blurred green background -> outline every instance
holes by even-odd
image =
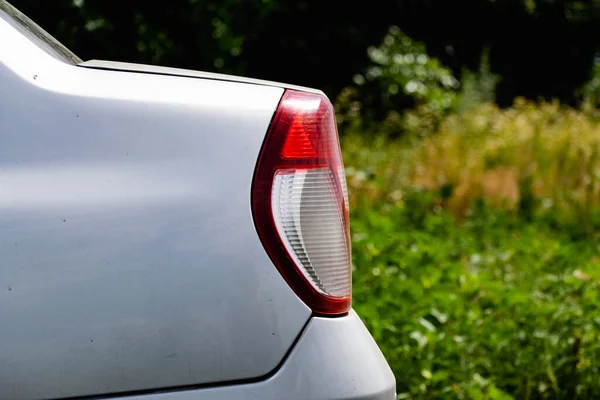
[[[600,399],[600,137],[600,1],[542,0],[373,0],[366,2],[299,0],[180,0],[174,1],[12,0],[14,4],[84,59],[104,59],[164,65],[249,76],[321,88],[335,102],[350,191],[354,264],[354,305],[377,340],[395,372],[400,399]]]

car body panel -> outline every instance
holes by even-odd
[[[141,73],[125,73],[73,66],[54,59],[0,18],[0,208],[0,398],[13,400],[71,397],[234,381],[265,376],[278,366],[311,316],[311,310],[294,294],[269,259],[255,231],[250,208],[250,188],[255,165],[266,131],[284,90],[280,87]]]
[[[145,73],[186,77],[225,81],[276,87],[314,93],[322,94],[322,91],[310,88],[270,81],[208,72],[166,67],[140,64],[99,60],[91,60],[77,64],[81,67],[117,71]]]
[[[262,381],[249,383],[191,390],[160,393],[151,393],[130,397],[120,397],[116,400],[214,400],[237,399],[276,400],[282,399],[291,400],[396,400],[395,387],[395,378],[382,353],[356,313],[352,311],[346,316],[332,319],[328,318],[313,317],[294,348],[279,370],[272,376]]]

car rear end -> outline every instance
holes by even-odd
[[[334,113],[330,101],[319,91],[274,83],[186,71],[104,62],[79,63],[61,48],[58,56],[55,45],[31,21],[0,0],[0,61],[0,247],[0,392],[1,399],[131,398],[138,399],[394,399],[395,380],[381,352],[351,306],[351,257],[347,193]]]

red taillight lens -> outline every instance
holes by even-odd
[[[256,227],[263,244],[274,263],[295,292],[316,313],[332,315],[346,313],[351,307],[351,253],[346,182],[333,108],[328,99],[324,95],[287,90],[284,94],[270,127],[258,160],[252,190],[252,209]]]

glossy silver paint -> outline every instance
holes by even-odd
[[[214,400],[237,399],[276,400],[396,400],[394,377],[377,345],[357,315],[352,310],[348,316],[334,319],[322,318],[312,318],[299,341],[280,370],[270,378],[261,382],[204,389],[121,398],[117,400]]]
[[[92,60],[78,63],[79,66],[89,68],[132,72],[157,74],[173,76],[190,77],[215,80],[246,83],[265,86],[270,86],[322,94],[322,91],[311,88],[270,81],[206,72],[167,67],[129,63],[99,60]]]
[[[293,293],[269,259],[255,231],[250,210],[250,186],[256,160],[269,123],[284,90],[280,87],[161,75],[100,70],[69,65],[52,58],[0,18],[0,399],[36,399],[69,397],[211,383],[259,377],[275,370],[310,317],[310,311]]]

